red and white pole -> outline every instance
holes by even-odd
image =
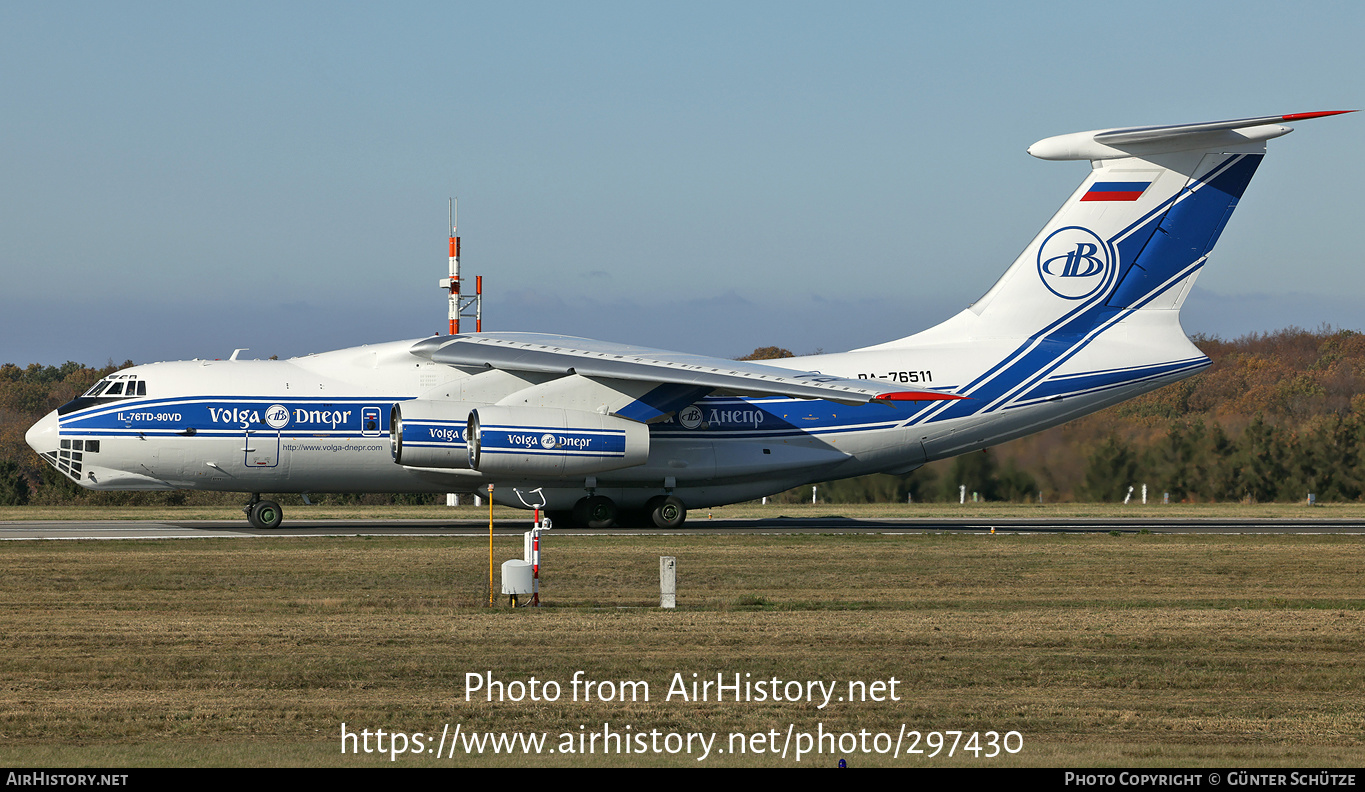
[[[476,333],[482,333],[482,275],[476,276],[476,319]]]
[[[449,275],[439,281],[440,287],[447,291],[449,308],[448,312],[449,332],[452,336],[461,332],[460,321],[464,310],[472,304],[474,311],[475,332],[482,332],[482,276],[476,276],[474,297],[467,299],[463,298],[460,276],[460,238],[457,233],[457,205],[453,198],[449,200],[450,232],[448,247]]]
[[[541,513],[538,507],[534,511],[534,527],[532,533],[532,570],[533,574],[531,607],[538,607],[540,552],[541,528]]]
[[[460,275],[459,270],[460,240],[457,233],[454,202],[452,198],[450,210],[449,265],[449,277],[448,281],[449,295],[449,331],[452,336],[460,332],[459,324],[460,316]]]

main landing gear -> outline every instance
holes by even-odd
[[[612,499],[599,495],[590,495],[579,500],[575,505],[571,514],[573,525],[596,529],[616,527],[637,523],[650,524],[663,529],[679,528],[686,520],[686,508],[681,499],[671,495],[660,495],[649,500],[645,505],[643,512],[635,511],[623,513]],[[550,517],[558,522],[557,513],[551,513]]]
[[[573,520],[576,525],[594,529],[616,527],[619,516],[619,510],[614,501],[604,496],[592,495],[579,500],[575,505],[573,511]]]
[[[679,528],[686,521],[686,509],[681,499],[669,494],[668,496],[658,496],[649,500],[645,505],[646,512],[651,522],[657,527],[663,529],[670,529]]]
[[[278,528],[282,521],[283,514],[282,509],[277,502],[260,499],[259,493],[253,493],[251,499],[245,506],[243,510],[252,526],[258,529],[267,530]]]

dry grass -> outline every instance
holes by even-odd
[[[388,757],[340,755],[340,724],[435,734],[447,723],[469,729],[568,732],[612,726],[721,732],[803,729],[897,731],[901,728],[1020,731],[1025,752],[1006,759],[914,759],[851,755],[850,764],[1105,765],[1183,766],[1358,765],[1365,731],[1361,657],[1365,623],[1365,543],[1356,537],[1214,536],[681,536],[601,538],[554,534],[546,550],[545,609],[486,608],[487,549],[481,540],[379,538],[5,543],[0,591],[0,762],[13,765],[376,765]],[[690,703],[663,700],[673,673],[801,680],[899,680],[900,703]],[[464,701],[465,673],[491,671],[502,680],[559,680],[567,693],[558,703]],[[399,764],[697,765],[688,757],[400,757]],[[647,680],[653,692],[649,703],[568,702],[567,683],[577,669],[593,680]],[[659,555],[678,557],[680,610],[656,611]],[[793,759],[712,755],[706,764],[793,765]],[[520,556],[520,537],[498,537],[496,560]]]

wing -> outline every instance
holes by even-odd
[[[728,395],[755,396],[786,396],[798,398],[825,399],[848,404],[858,404],[873,401],[937,401],[961,399],[959,395],[936,391],[908,390],[875,380],[851,379],[745,361],[738,361],[564,336],[527,333],[488,333],[478,335],[436,336],[416,343],[411,350],[415,355],[452,366],[561,374],[706,388]]]

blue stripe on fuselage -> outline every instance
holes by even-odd
[[[389,431],[389,405],[407,399],[392,397],[330,397],[326,399],[295,397],[189,396],[151,399],[145,398],[92,408],[60,417],[60,434],[180,435],[193,428],[196,435],[217,436],[246,432],[278,432],[283,436],[308,436],[323,433],[335,436],[379,436]],[[288,409],[288,422],[281,426],[270,426],[264,418],[272,405],[282,405]],[[364,424],[364,407],[378,407],[378,420],[372,430]]]
[[[1174,373],[1202,369],[1211,363],[1205,356],[1160,364],[1102,371],[1074,373],[1050,378],[1034,387],[1020,397],[1019,401],[1009,406],[1015,407],[1055,398],[1072,397],[1163,377]]]

